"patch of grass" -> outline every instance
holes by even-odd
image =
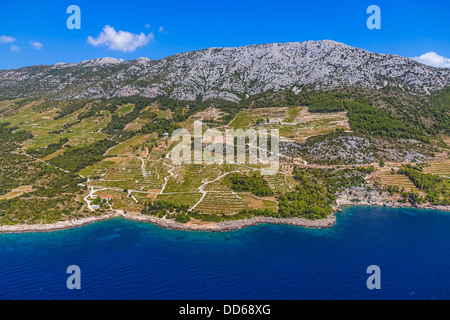
[[[299,115],[303,108],[301,107],[291,107],[289,108],[288,109],[287,114],[284,120],[285,123],[293,123]]]
[[[115,115],[120,117],[125,115],[133,111],[135,107],[135,105],[133,104],[127,104],[119,107],[114,114]]]
[[[246,111],[241,111],[236,117],[229,125],[229,127],[236,130],[237,129],[242,129],[244,130],[249,126],[252,119],[250,113]]]

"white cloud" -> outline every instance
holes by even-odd
[[[418,57],[411,58],[419,62],[430,66],[444,68],[450,68],[450,59],[441,56],[434,52],[430,52]]]
[[[145,24],[145,28],[150,28],[152,26],[149,24]]]
[[[37,50],[41,50],[43,46],[43,44],[39,42],[35,41],[31,41],[30,44],[32,46]]]
[[[4,44],[13,43],[17,40],[16,39],[12,37],[2,35],[1,37],[0,35],[0,44]]]
[[[18,53],[19,51],[20,53],[20,48],[15,45],[13,45],[10,47],[11,51]]]
[[[159,28],[159,32],[164,32],[164,27],[160,26]]]
[[[126,52],[132,52],[139,48],[147,45],[150,41],[154,40],[154,36],[152,32],[147,35],[141,32],[140,34],[134,34],[129,32],[123,31],[118,32],[111,26],[108,25],[103,28],[103,30],[96,39],[90,36],[88,38],[88,42],[95,47],[107,45],[110,50],[114,50]]]

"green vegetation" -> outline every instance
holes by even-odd
[[[180,128],[175,122],[165,119],[155,119],[150,123],[146,124],[140,131],[141,134],[156,133],[154,132],[158,133],[159,137],[163,137],[164,133],[168,133],[170,137],[171,134],[172,136],[173,131]]]
[[[249,125],[251,121],[251,115],[250,113],[245,111],[241,111],[236,117],[230,124],[230,128],[237,130],[237,129],[241,129],[245,130]]]
[[[51,223],[63,220],[68,217],[74,217],[74,213],[78,212],[81,208],[82,204],[76,201],[70,196],[65,196],[54,199],[30,198],[18,198],[6,200],[0,200],[0,225],[10,225],[26,223],[30,224],[47,223]]]
[[[296,187],[296,191],[284,194],[279,197],[279,207],[278,216],[283,218],[298,217],[314,220],[328,217],[332,212],[332,205],[337,198],[325,188],[311,181],[301,172],[297,170],[294,170],[294,177],[300,184]]]
[[[244,210],[236,214],[231,215],[219,214],[201,214],[197,212],[191,212],[189,215],[193,218],[205,221],[216,222],[235,220],[246,219],[256,216],[260,216],[280,218],[286,218],[299,217],[309,219],[322,219],[328,217],[332,212],[332,206],[335,202],[336,198],[327,188],[309,178],[310,175],[314,176],[318,173],[322,173],[317,177],[317,181],[325,182],[330,190],[335,191],[350,186],[364,184],[363,176],[369,172],[373,172],[373,168],[362,168],[336,171],[331,170],[329,171],[317,169],[294,169],[294,177],[299,183],[294,192],[288,192],[283,194],[278,197],[279,203],[279,208],[278,212],[270,209],[262,209]],[[239,183],[238,186],[250,184],[251,177],[237,174],[232,180],[236,179]],[[347,178],[347,182],[342,180]]]
[[[424,142],[430,142],[429,138],[426,135],[426,130],[423,123],[418,122],[414,122],[414,124],[407,124],[403,121],[392,116],[388,111],[374,107],[370,104],[365,102],[345,101],[345,105],[348,110],[350,126],[354,131],[371,135],[392,138],[413,139]]]
[[[190,217],[188,213],[189,206],[185,205],[180,205],[172,203],[167,201],[160,200],[157,200],[146,203],[144,207],[141,212],[142,214],[149,215],[157,216],[161,218],[165,217],[169,219],[170,218],[174,218],[176,222],[182,223],[186,223],[190,221]]]
[[[0,152],[2,155],[6,155],[20,146],[20,144],[32,138],[32,134],[22,130],[20,130],[16,127],[10,127],[10,123],[0,123]]]
[[[221,213],[211,214],[202,214],[193,210],[189,215],[192,218],[207,222],[214,222],[218,223],[226,221],[233,221],[246,219],[250,219],[255,216],[276,217],[276,213],[272,210],[268,209],[256,209],[252,210],[244,210],[236,214],[230,215],[225,214]]]
[[[328,113],[333,112],[341,112],[346,110],[345,106],[343,102],[344,95],[340,93],[334,93],[336,94],[328,93],[319,93],[318,95],[313,95],[309,98],[305,100],[304,104],[308,106],[310,112]]]
[[[24,131],[19,131],[14,127],[10,127],[10,123],[0,123],[0,195],[6,194],[13,189],[21,185],[29,185],[30,178],[29,171],[33,166],[25,156],[11,153],[14,151],[25,141],[32,138],[32,135]]]
[[[175,221],[179,223],[186,223],[190,221],[190,217],[186,214],[180,213],[175,215]]]
[[[82,100],[75,100],[71,101],[67,101],[63,103],[60,103],[60,107],[61,109],[58,113],[58,114],[54,119],[56,120],[61,119],[75,112],[80,110],[85,106],[87,102]]]
[[[300,217],[313,220],[327,218],[332,212],[332,205],[335,204],[336,198],[335,194],[347,188],[361,187],[366,185],[364,178],[367,174],[373,172],[374,168],[369,166],[368,168],[342,169],[317,169],[295,168],[293,172],[294,178],[299,183],[294,192],[289,192],[279,196],[279,209],[277,217],[289,218],[290,217]]]
[[[289,123],[291,123],[295,121],[295,120],[302,110],[302,108],[300,107],[290,107],[287,112],[286,117],[284,120],[284,122]],[[262,120],[261,122],[263,122]]]
[[[394,88],[385,88],[379,91],[373,91],[361,92],[348,90],[321,92],[305,91],[293,98],[297,105],[307,105],[310,112],[330,112],[347,111],[351,127],[353,131],[374,136],[389,137],[395,139],[413,139],[427,143],[431,143],[431,139],[435,138],[439,132],[450,133],[450,86],[438,91],[434,92],[429,99],[411,95]]]
[[[110,102],[109,102],[105,100],[95,100],[97,101],[93,101],[88,104],[86,104],[86,109],[82,110],[82,112],[81,113],[77,115],[77,119],[80,120],[87,119],[92,117],[96,117],[100,116],[103,112],[108,112],[112,114],[116,112],[118,107],[114,100]]]
[[[250,192],[257,196],[262,197],[269,197],[274,195],[273,191],[271,190],[269,185],[267,181],[257,173],[253,173],[249,176],[242,174],[237,173],[233,173],[226,177],[226,182],[229,183],[232,189],[237,192]]]
[[[28,148],[27,153],[31,155],[39,158],[43,158],[59,150],[63,145],[69,141],[69,139],[67,138],[61,138],[58,143],[54,143],[49,145],[45,148],[39,148],[29,149]]]
[[[429,108],[430,113],[432,114],[435,120],[433,125],[436,130],[441,131],[447,134],[450,134],[450,87],[447,87],[442,90],[433,93],[431,97],[431,105]]]
[[[415,167],[408,165],[399,169],[398,173],[405,175],[411,180],[418,189],[427,193],[426,198],[431,204],[438,205],[450,205],[450,180],[436,175],[423,173],[421,167]],[[421,203],[425,201],[418,202],[418,196],[413,190],[408,196],[408,201],[415,203]]]
[[[97,205],[101,208],[103,209],[107,209],[110,208],[110,204],[111,206],[114,202],[114,199],[103,199],[100,197],[96,197],[92,202],[93,205]]]
[[[442,178],[436,175],[422,173],[422,169],[418,167],[414,167],[410,165],[407,165],[399,169],[398,173],[403,174],[409,177],[409,178],[414,184],[418,189],[426,191],[437,190],[441,191],[445,191],[446,183],[445,183],[447,179]]]
[[[124,135],[123,130],[127,124],[135,120],[139,115],[142,109],[148,105],[146,100],[137,100],[134,109],[130,112],[124,115],[120,116],[116,114],[113,115],[110,122],[108,124],[103,130],[104,133],[115,136],[119,136]]]
[[[366,185],[365,177],[374,171],[374,166],[368,167],[349,168],[341,169],[322,169],[300,168],[296,168],[294,171],[294,177],[299,181],[298,177],[302,177],[311,181],[316,184],[323,186],[332,194],[335,194],[346,189],[350,189],[358,187],[365,187]]]
[[[151,201],[145,204],[145,206],[143,210],[142,209],[142,214],[149,215],[156,215],[163,214],[161,215],[174,214],[187,214],[189,209],[189,206],[176,204],[166,201],[160,200],[154,200],[156,201]]]
[[[114,208],[140,210],[145,214],[162,217],[184,223],[194,219],[215,222],[243,219],[258,216],[282,218],[299,217],[310,219],[321,219],[330,215],[338,193],[348,189],[373,190],[372,183],[364,179],[375,168],[333,168],[327,169],[295,168],[292,176],[281,171],[275,176],[262,176],[235,165],[204,165],[174,166],[163,158],[174,146],[164,135],[182,127],[190,127],[198,113],[210,107],[215,108],[210,119],[204,121],[205,128],[244,129],[257,125],[269,129],[278,128],[282,136],[293,141],[308,140],[303,144],[288,143],[286,148],[292,158],[301,158],[311,164],[336,165],[349,165],[379,163],[381,167],[408,153],[408,160],[421,161],[421,155],[432,156],[448,150],[444,143],[450,128],[450,87],[434,93],[429,97],[418,97],[393,89],[358,91],[347,88],[339,91],[316,92],[307,87],[299,93],[269,91],[248,97],[231,92],[242,100],[238,103],[221,100],[205,100],[199,95],[195,101],[178,101],[163,96],[155,98],[129,97],[106,99],[81,99],[70,101],[36,101],[25,99],[0,101],[0,120],[9,122],[0,124],[0,197],[0,225],[28,222],[47,222],[85,216],[91,213],[81,209],[88,190],[78,185],[87,182],[80,175],[97,179],[87,184],[96,188],[129,189],[137,200],[115,198]],[[450,205],[448,173],[438,165],[431,174],[426,174],[421,166],[405,166],[399,172],[402,176],[387,170],[377,177],[391,194],[401,195],[404,202]],[[197,190],[207,181],[211,181],[205,187],[205,197]],[[282,170],[289,172],[295,164],[291,162]],[[214,181],[218,176],[235,171],[219,181]],[[386,186],[401,181],[410,185]],[[110,207],[100,200],[93,200],[105,208]],[[158,199],[147,203],[149,195]],[[197,202],[196,211],[188,211]],[[305,105],[312,114],[301,109]],[[164,194],[158,194],[164,185]],[[349,132],[348,121],[353,132]]]
[[[32,185],[34,190],[17,197],[0,200],[0,225],[23,223],[47,223],[60,220],[78,213],[82,204],[76,200],[78,195],[82,190],[77,185],[85,180],[71,173],[66,173],[41,162],[37,162],[22,154],[14,153],[24,141],[32,138],[31,134],[11,126],[7,123],[0,123],[0,195],[5,195],[13,189],[21,186]]]
[[[91,165],[104,159],[104,153],[110,148],[116,145],[116,142],[106,139],[97,142],[93,144],[81,146],[74,147],[66,151],[62,154],[50,160],[50,163],[55,166],[69,171],[76,172],[86,167]]]
[[[132,104],[128,104],[121,106],[114,114],[120,117],[121,117],[129,113],[133,110],[135,106]]]

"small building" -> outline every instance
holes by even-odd
[[[111,196],[105,196],[100,198],[103,200],[109,201],[114,199],[113,198],[112,196]]]

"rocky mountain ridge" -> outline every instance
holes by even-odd
[[[34,98],[43,96],[58,99],[103,98],[134,96],[154,97],[163,95],[180,100],[194,100],[199,96],[205,99],[219,98],[232,101],[238,101],[245,97],[272,90],[292,90],[295,94],[305,89],[322,90],[344,87],[353,87],[365,89],[380,89],[386,87],[395,87],[421,94],[428,94],[450,84],[450,69],[442,69],[426,66],[411,59],[398,56],[373,53],[330,40],[295,43],[254,45],[236,48],[213,48],[179,54],[159,60],[145,58],[129,61],[105,58],[68,64],[60,63],[49,66],[35,66],[12,70],[0,70],[0,96],[13,98],[27,97]]]

